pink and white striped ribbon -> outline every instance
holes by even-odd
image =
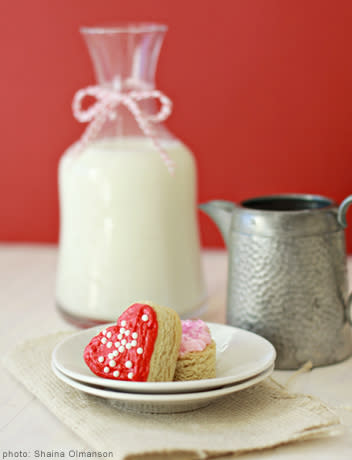
[[[80,139],[76,144],[76,148],[80,149],[96,138],[104,123],[108,118],[113,119],[116,117],[116,108],[121,104],[128,108],[136,120],[140,128],[145,135],[152,140],[166,166],[172,175],[174,171],[174,163],[160,143],[153,129],[152,123],[159,123],[168,118],[172,110],[172,101],[161,92],[157,90],[143,91],[132,91],[124,93],[111,89],[98,86],[90,86],[80,90],[75,94],[72,105],[73,113],[75,118],[82,123],[89,122],[88,126]],[[156,99],[160,101],[161,107],[158,113],[151,115],[144,114],[137,103],[147,99]],[[92,96],[97,100],[88,109],[82,109],[82,105],[83,99],[88,96]]]

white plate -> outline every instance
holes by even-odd
[[[71,378],[88,384],[102,386],[112,389],[137,393],[180,393],[202,391],[220,387],[253,377],[266,370],[274,363],[276,355],[274,347],[264,338],[248,331],[226,325],[211,323],[207,323],[217,347],[216,378],[200,380],[176,382],[132,382],[106,379],[94,375],[85,363],[83,357],[84,348],[97,333],[109,325],[96,327],[80,331],[59,343],[54,350],[52,358],[53,363],[59,371]]]
[[[191,393],[157,394],[153,394],[131,393],[99,388],[79,382],[60,372],[52,362],[52,368],[56,376],[61,380],[72,387],[85,393],[104,398],[116,408],[126,410],[143,413],[169,413],[186,412],[198,409],[206,406],[218,399],[226,395],[242,390],[258,383],[268,377],[274,369],[273,364],[270,368],[253,378],[243,380],[239,383],[222,387],[222,388]]]

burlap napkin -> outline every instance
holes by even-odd
[[[55,377],[50,366],[52,349],[67,333],[60,333],[31,340],[19,346],[5,358],[4,364],[12,373],[18,379],[60,419],[96,451],[113,451],[115,460],[139,458],[157,458],[162,454],[169,453],[168,458],[204,459],[209,455],[237,454],[259,449],[263,449],[298,440],[337,433],[340,422],[337,416],[317,399],[309,396],[289,393],[281,386],[271,379],[255,386],[223,398],[205,408],[188,413],[155,415],[137,414],[118,410],[103,399],[85,394],[68,386]]]

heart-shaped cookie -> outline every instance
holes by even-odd
[[[150,367],[150,363],[158,333],[158,324],[157,315],[154,309],[148,304],[136,303],[129,307],[117,320],[117,325],[108,327],[94,337],[86,347],[84,351],[84,359],[89,368],[98,376],[111,379],[138,381],[147,381]]]

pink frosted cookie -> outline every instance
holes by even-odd
[[[215,377],[216,349],[215,343],[212,339],[209,329],[205,323],[201,320],[184,320],[182,323],[182,336],[179,356],[177,361],[174,379],[175,381],[194,380],[213,378]]]

